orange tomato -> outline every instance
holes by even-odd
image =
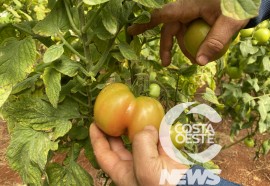
[[[146,125],[152,125],[159,129],[159,126],[164,115],[164,110],[162,106],[158,101],[153,98],[143,96],[136,98],[132,93],[127,86],[121,83],[114,83],[105,87],[99,94],[95,102],[94,109],[94,118],[97,125],[103,132],[111,136],[120,136],[127,133],[131,141],[136,133],[142,130]]]

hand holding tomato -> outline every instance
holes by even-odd
[[[164,110],[162,106],[156,99],[148,97],[142,96],[136,98],[131,92],[127,86],[121,83],[114,83],[105,87],[99,94],[95,102],[94,109],[94,118],[97,125],[100,129],[108,135],[116,137],[120,136],[124,134],[128,134],[128,136],[131,141],[136,133],[142,130],[146,125],[154,125],[158,130],[162,119],[164,115]]]
[[[111,137],[107,137],[95,124],[91,124],[90,129],[90,136],[94,151],[96,157],[99,164],[103,171],[107,173],[116,185],[120,186],[124,186],[128,185],[132,186],[139,185],[159,185],[160,175],[162,169],[167,169],[169,172],[173,169],[188,169],[188,167],[184,165],[178,163],[174,161],[167,156],[158,142],[158,132],[156,128],[152,126],[148,126],[134,136],[134,139],[132,145],[132,153],[125,149],[124,145],[120,138]]]
[[[166,4],[163,8],[154,11],[151,16],[151,22],[144,24],[136,24],[131,26],[128,30],[131,35],[137,35],[162,23],[164,23],[161,33],[160,50],[160,55],[163,65],[166,66],[170,64],[171,60],[171,51],[173,44],[173,37],[175,36],[182,51],[192,62],[203,65],[220,57],[221,54],[224,49],[230,42],[233,36],[248,23],[248,20],[235,20],[225,16],[223,16],[220,7],[220,0],[178,0],[178,1]],[[200,46],[195,55],[190,52],[184,44],[184,39],[188,40],[190,44],[202,39],[200,34],[193,34],[190,38],[184,34],[188,28],[189,24],[194,20],[201,18],[212,27]]]

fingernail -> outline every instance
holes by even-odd
[[[206,56],[203,55],[199,56],[197,60],[198,64],[202,65],[206,65],[209,61],[209,58],[208,60],[207,56]]]

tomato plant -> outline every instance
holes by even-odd
[[[199,67],[193,64],[185,57],[176,44],[172,47],[172,64],[166,68],[162,67],[159,54],[160,27],[154,28],[140,35],[132,37],[127,34],[127,27],[134,23],[140,24],[150,21],[150,12],[170,1],[104,0],[86,0],[81,1],[69,0],[7,0],[2,2],[0,8],[0,116],[6,123],[11,139],[7,152],[7,158],[11,168],[18,172],[25,184],[32,185],[94,185],[92,177],[77,161],[80,155],[85,156],[94,168],[99,169],[88,135],[89,126],[97,116],[100,121],[100,127],[109,134],[118,136],[122,134],[129,134],[130,138],[145,125],[152,123],[158,123],[162,114],[160,104],[167,110],[179,103],[194,101],[198,96],[198,88],[207,87],[202,97],[215,105],[233,120],[231,134],[232,138],[241,130],[248,130],[248,135],[252,137],[256,133],[266,133],[269,129],[269,77],[269,42],[259,45],[254,45],[255,38],[249,36],[244,38],[238,37],[224,57],[203,67]],[[195,56],[200,44],[197,40],[202,41],[210,28],[205,22],[199,21],[203,31],[199,33],[197,29],[186,36],[186,44],[191,46],[190,53]],[[236,67],[243,73],[239,79],[233,79],[227,76],[226,65]],[[260,141],[256,140],[256,146],[261,154],[267,154],[270,147],[269,140]],[[150,87],[152,83],[158,84],[162,91],[154,91],[154,95],[158,100],[146,96],[150,95]],[[242,15],[254,16],[256,11],[246,12],[238,11],[234,14],[244,19],[250,18]],[[182,148],[194,152],[199,149],[197,145],[193,144]],[[114,89],[104,92],[107,84],[114,84]],[[257,27],[256,30],[269,27],[265,22]],[[132,88],[132,93],[127,87],[113,82],[120,82]],[[56,161],[58,154],[63,154],[63,160]],[[99,101],[98,95],[110,96]],[[113,123],[115,127],[107,128],[106,123]],[[123,114],[126,109],[130,110],[128,115]],[[219,91],[221,95],[214,93]],[[233,109],[238,105],[239,109]],[[197,43],[194,48],[193,43]]]
[[[161,121],[164,115],[164,110],[162,106],[158,101],[153,98],[142,96],[135,98],[126,85],[119,83],[115,83],[107,86],[103,89],[97,97],[95,102],[94,109],[94,118],[97,125],[102,130],[107,134],[115,137],[120,136],[126,133],[126,130],[131,141],[136,133],[142,130],[145,126],[150,124],[154,126],[158,129]]]

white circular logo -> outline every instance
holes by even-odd
[[[201,115],[205,117],[210,121],[214,123],[218,123],[222,120],[219,114],[211,107],[205,104],[202,104],[195,106],[188,111],[190,112],[184,113],[187,108],[195,104],[195,102],[186,102],[188,103],[183,103],[175,106],[169,110],[163,118],[160,126],[159,133],[160,142],[162,147],[168,156],[174,160],[182,164],[193,165],[195,161],[190,161],[190,159],[197,161],[195,162],[203,163],[207,162],[214,158],[220,151],[222,147],[221,145],[215,144],[210,145],[207,149],[202,152],[196,153],[190,153],[184,150],[186,156],[183,155],[174,145],[171,139],[170,130],[172,125],[175,121],[182,113],[187,115],[190,114],[196,114]],[[182,129],[180,131],[177,126],[175,130],[177,133],[175,139],[177,143],[182,143],[185,139],[186,143],[187,141],[192,138],[192,140],[197,139],[198,143],[200,141],[199,138],[204,138],[205,132],[206,131],[202,132],[202,130],[210,131],[205,128],[210,128],[213,136],[213,129],[211,124],[181,124]],[[185,131],[185,134],[182,132]],[[181,140],[180,142],[179,137]]]

